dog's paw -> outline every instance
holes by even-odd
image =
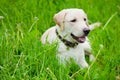
[[[0,20],[4,19],[4,17],[2,16],[0,16]]]
[[[101,26],[101,22],[97,22],[96,21],[95,26],[100,27]]]
[[[89,56],[89,61],[91,62],[95,60],[95,58],[91,53]]]
[[[86,63],[88,62],[82,62],[84,63],[80,64],[81,69],[88,68],[90,66]]]

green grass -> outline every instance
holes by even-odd
[[[0,16],[4,16],[4,20],[0,20],[0,80],[69,80],[73,79],[78,80],[115,80],[118,75],[120,76],[120,0],[63,0],[65,1],[59,0],[0,0]],[[42,45],[40,41],[40,37],[44,31],[55,24],[53,21],[53,15],[64,8],[82,8],[87,14],[89,19],[89,23],[93,23],[97,21],[99,21],[102,23],[101,27],[93,31],[89,34],[89,38],[93,49],[93,54],[96,55],[96,61],[92,63],[88,63],[90,64],[90,68],[81,70],[74,62],[73,62],[64,66],[59,64],[58,61],[55,56],[56,50],[56,44],[50,45]],[[103,49],[100,49],[100,45],[103,45]],[[104,29],[102,28],[105,27]]]

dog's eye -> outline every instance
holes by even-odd
[[[69,22],[76,22],[76,19],[74,19]]]
[[[84,21],[86,21],[86,18],[84,18]]]

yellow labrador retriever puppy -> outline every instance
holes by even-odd
[[[89,41],[87,37],[88,33],[92,30],[97,26],[100,26],[100,23],[99,22],[89,25],[88,22],[87,16],[83,10],[82,9],[78,9],[74,8],[72,9],[65,9],[54,15],[54,20],[56,24],[56,26],[50,28],[42,35],[41,40],[43,44],[48,43],[52,44],[53,42],[57,41],[58,43],[58,48],[57,57],[59,57],[61,63],[65,63],[65,62],[70,60],[72,58],[75,62],[77,64],[82,68],[88,67],[88,64],[85,59],[85,54],[89,55],[90,59],[91,62],[94,58],[94,57],[91,53],[91,47],[89,43]]]

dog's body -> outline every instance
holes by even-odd
[[[95,27],[100,25],[99,21],[98,23],[91,24],[93,25],[88,25],[87,17],[83,10],[81,9],[66,9],[64,10],[63,10],[58,13],[54,16],[54,19],[57,25],[49,29],[42,35],[41,40],[43,44],[47,43],[47,42],[51,44],[56,41],[58,42],[58,51],[57,55],[59,58],[61,62],[61,63],[65,63],[65,62],[70,60],[70,58],[74,59],[75,63],[79,65],[79,66],[83,68],[88,67],[88,65],[85,59],[85,54],[89,55],[90,59],[91,62],[94,58],[94,57],[91,53],[91,46],[90,46],[88,38],[86,36],[88,35],[89,31],[94,29]]]

